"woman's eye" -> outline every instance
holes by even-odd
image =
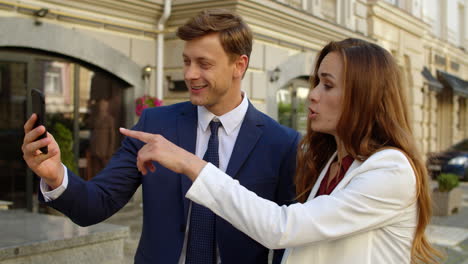
[[[324,84],[324,86],[326,89],[330,89],[334,87],[333,86],[328,84]]]

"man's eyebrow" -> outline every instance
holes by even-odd
[[[198,61],[202,61],[215,62],[215,61],[216,60],[205,57],[195,57],[197,58],[193,58]],[[185,55],[187,54],[182,54],[183,58],[185,59],[189,59],[189,56]]]

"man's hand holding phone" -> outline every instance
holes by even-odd
[[[46,132],[46,128],[42,125],[33,128],[38,118],[37,114],[33,113],[31,117],[26,122],[24,126],[25,137],[24,138],[22,147],[23,157],[29,167],[33,170],[35,174],[42,178],[51,189],[55,189],[62,184],[64,173],[64,169],[61,162],[59,146],[51,134]],[[41,151],[47,148],[47,152]],[[45,134],[45,137],[40,137]]]

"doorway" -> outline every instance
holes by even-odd
[[[278,90],[276,97],[278,108],[278,122],[281,124],[294,129],[303,135],[305,135],[307,128],[307,110],[308,102],[307,98],[309,91],[309,86],[308,77],[302,77],[291,80],[285,86]]]

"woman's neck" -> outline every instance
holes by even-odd
[[[343,143],[336,137],[335,138],[337,146],[337,151],[338,161],[341,162],[343,158],[347,156],[348,154],[345,148]]]

